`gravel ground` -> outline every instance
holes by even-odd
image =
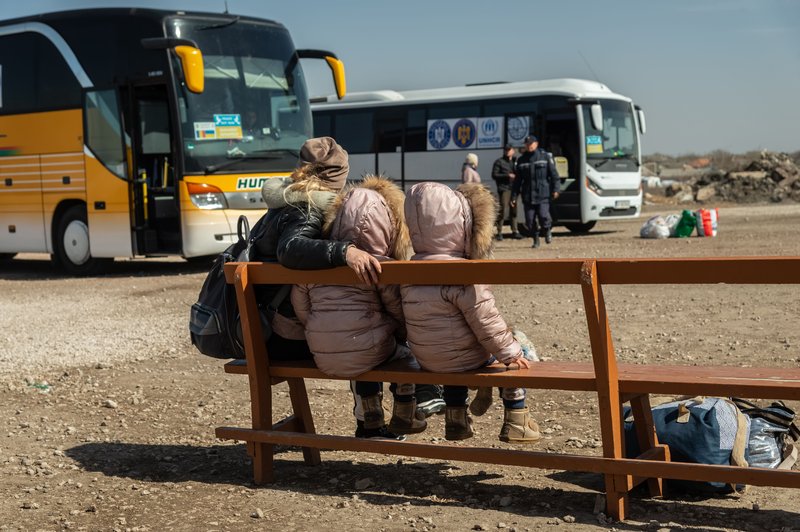
[[[629,521],[609,524],[595,508],[600,476],[325,451],[321,468],[305,468],[296,449],[282,449],[276,461],[276,484],[255,488],[244,446],[215,440],[213,426],[248,424],[249,406],[245,379],[223,375],[220,361],[198,355],[187,339],[188,311],[204,278],[205,269],[177,260],[118,261],[109,275],[86,279],[63,278],[42,256],[23,255],[0,266],[0,530],[164,530],[320,529],[330,522],[343,529],[388,530],[575,529],[800,530],[800,499],[795,489],[752,488],[743,497],[701,497],[673,494],[657,501],[635,494]],[[624,362],[796,366],[800,363],[800,299],[796,287],[718,287],[610,286],[606,293],[618,358]],[[800,255],[800,205],[722,207],[718,238],[647,241],[637,238],[642,219],[602,223],[589,235],[575,237],[557,229],[554,244],[532,251],[527,240],[498,242],[496,257],[638,257]],[[508,321],[524,328],[543,356],[558,360],[587,360],[590,355],[579,287],[496,287],[499,304]],[[600,453],[595,400],[591,394],[533,391],[528,402],[546,434],[538,448],[559,452]],[[314,380],[307,384],[319,432],[346,434],[353,430],[348,395],[341,383]],[[496,439],[503,415],[499,405],[477,421],[474,444],[502,446]],[[441,441],[443,419],[436,417],[419,441]],[[288,393],[283,388],[276,398],[276,414],[289,413]]]

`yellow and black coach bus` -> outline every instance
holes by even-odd
[[[333,54],[318,50],[296,50],[287,30],[276,22],[235,15],[125,8],[81,10],[44,14],[0,23],[0,259],[8,259],[21,252],[49,252],[55,262],[72,274],[93,273],[116,257],[179,255],[188,258],[217,254],[234,240],[238,215],[245,214],[254,222],[264,211],[259,189],[266,178],[288,174],[296,164],[300,146],[313,132],[306,86],[299,60],[304,57],[325,59],[331,68],[338,94],[345,95],[344,68]]]

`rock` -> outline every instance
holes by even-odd
[[[576,519],[574,516],[570,515],[567,515],[562,518],[566,523],[573,523],[577,520]]]
[[[369,478],[363,478],[358,480],[357,480],[354,485],[355,489],[359,490],[363,490],[371,486],[373,481]]]
[[[27,502],[27,501],[22,503],[21,508],[24,509],[39,509],[39,507],[38,503],[32,502]]]
[[[484,526],[486,525],[479,524],[475,524],[472,528],[472,530],[483,531],[484,531],[488,529]]]
[[[511,505],[512,503],[512,498],[509,496],[505,496],[499,499],[499,506],[503,507],[507,507]]]
[[[749,180],[753,181],[762,180],[767,177],[767,172],[763,171],[741,171],[737,172],[729,172],[727,176],[731,180]]]
[[[103,407],[114,409],[118,408],[118,405],[114,400],[110,399],[106,399],[103,404]]]
[[[499,529],[503,529],[507,528],[507,524],[503,522],[498,522],[497,527]]]
[[[684,191],[686,192],[682,192],[675,196],[677,203],[691,203],[694,201],[694,197],[691,191]]]
[[[753,503],[752,506],[752,510],[757,512],[758,511],[760,510],[760,505],[757,503]]]
[[[716,196],[716,187],[713,185],[710,185],[703,187],[698,190],[695,197],[696,201],[701,202],[705,202]]]
[[[256,508],[256,510],[250,514],[250,517],[259,519],[263,519],[265,515],[263,510],[260,508]]]

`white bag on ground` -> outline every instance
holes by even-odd
[[[670,234],[670,228],[667,222],[663,216],[658,215],[650,218],[644,223],[640,230],[640,237],[650,239],[662,239],[669,238]]]

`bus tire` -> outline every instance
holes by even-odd
[[[92,257],[89,248],[89,235],[86,210],[84,205],[73,205],[66,210],[58,221],[53,241],[54,252],[53,257],[55,263],[69,274],[76,275],[90,275],[100,273],[110,265],[113,259]]]
[[[565,223],[564,225],[570,232],[578,234],[584,234],[590,232],[592,228],[594,228],[596,221],[592,221],[584,223]]]

